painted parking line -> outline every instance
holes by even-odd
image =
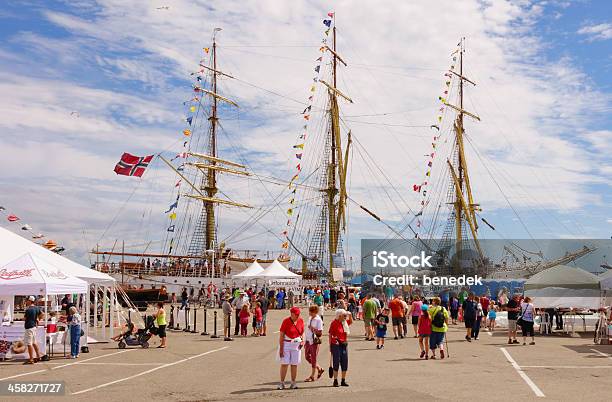
[[[225,347],[219,348],[186,358],[170,363],[165,364],[133,375],[109,382],[92,387],[79,391],[72,393],[72,395],[76,395],[81,394],[103,388],[112,385],[126,381],[145,375],[149,374],[158,370],[179,364],[197,358],[229,348],[226,345]]]
[[[581,365],[569,366],[557,366],[535,365],[528,365],[526,366],[524,365],[520,367],[523,368],[537,368],[558,369],[597,369],[612,368],[612,365],[602,366],[587,366]]]
[[[116,366],[159,366],[164,364],[166,363],[137,363],[107,362],[83,362],[85,363],[80,363],[80,365],[85,365]],[[52,362],[54,363],[46,363],[49,364],[62,364],[57,362]]]
[[[603,352],[599,351],[595,349],[590,349],[594,352],[603,357],[607,357],[607,358],[612,360],[612,356],[609,355]]]
[[[98,359],[109,356],[115,355],[132,351],[138,349],[129,349],[127,350],[123,350],[116,352],[102,355],[98,356],[88,359],[81,360],[70,363],[60,365],[55,367],[51,367],[50,370],[54,370],[66,367],[85,363],[86,362]],[[50,369],[43,369],[41,370],[37,370],[19,374],[3,378],[0,378],[0,381],[27,376],[47,371]]]
[[[518,364],[504,347],[499,348],[503,353],[508,361],[517,372],[520,376],[531,389],[537,397],[545,397],[545,395],[533,381],[527,375],[521,368]]]

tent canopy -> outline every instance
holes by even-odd
[[[77,263],[56,253],[50,251],[41,246],[6,229],[0,227],[0,267],[15,259],[27,253],[37,257],[57,267],[64,273],[81,279],[91,284],[92,283],[109,286],[114,284],[115,280],[111,276],[87,267]]]
[[[531,290],[549,288],[582,289],[600,289],[600,279],[596,276],[580,268],[563,265],[558,265],[538,273],[527,280],[524,285],[525,290]]]
[[[243,271],[237,274],[232,276],[233,279],[249,279],[254,278],[263,272],[264,272],[264,269],[256,260],[251,264]]]
[[[597,309],[600,304],[600,278],[580,268],[562,265],[559,265],[543,271],[535,275],[527,280],[524,285],[525,295],[533,298],[533,303],[536,308],[574,308]]]
[[[27,253],[0,268],[0,294],[7,295],[36,295],[78,293],[82,294],[88,292],[88,285],[86,281],[80,279],[62,272],[61,268],[50,263],[35,256],[30,253]]]
[[[259,274],[253,278],[272,279],[283,279],[294,278],[298,279],[302,277],[301,276],[292,272],[282,265],[279,261],[275,259],[272,264],[266,268]]]
[[[604,290],[608,291],[612,290],[612,270],[609,270],[599,275],[598,278],[600,282],[601,289]]]

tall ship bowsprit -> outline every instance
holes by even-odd
[[[144,299],[151,300],[173,293],[180,294],[182,288],[186,287],[193,293],[210,286],[232,285],[231,277],[245,269],[256,260],[265,268],[276,260],[286,266],[290,261],[286,255],[275,252],[256,250],[239,250],[229,246],[232,237],[258,223],[262,215],[259,209],[226,238],[219,241],[220,214],[223,208],[253,210],[251,205],[235,201],[218,185],[224,180],[250,179],[254,175],[248,167],[246,161],[237,162],[225,159],[218,154],[220,149],[232,147],[232,144],[221,144],[219,133],[223,130],[221,113],[230,114],[239,107],[236,102],[223,95],[219,84],[222,79],[232,80],[236,78],[218,68],[218,47],[216,37],[221,28],[214,28],[211,48],[204,48],[204,57],[200,62],[198,71],[194,73],[193,94],[190,99],[184,102],[186,113],[181,152],[169,160],[160,154],[156,157],[174,172],[176,178],[170,208],[166,211],[168,222],[165,238],[161,243],[161,252],[151,252],[153,241],[139,245],[126,247],[125,242],[117,240],[111,249],[103,250],[98,246],[90,252],[96,257],[95,268],[108,273],[120,281],[134,300]]]

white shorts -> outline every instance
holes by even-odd
[[[30,346],[36,344],[36,327],[32,327],[34,328],[25,329],[24,336],[24,342],[26,346]]]
[[[296,348],[300,343],[289,343],[285,343],[283,357],[279,357],[279,360],[282,365],[299,365],[301,362],[301,349]]]

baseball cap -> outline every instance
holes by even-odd
[[[290,310],[290,312],[291,314],[300,315],[300,311],[301,312],[299,308],[297,307],[292,307]]]
[[[36,300],[35,296],[29,296],[28,300],[34,302]]]
[[[421,307],[422,312],[423,311],[427,311],[429,307],[427,304],[423,304]]]

